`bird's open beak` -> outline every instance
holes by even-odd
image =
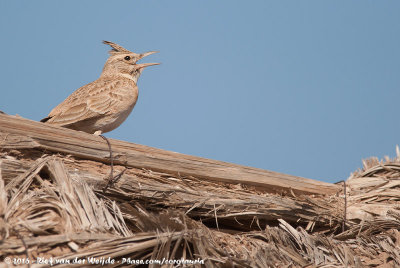
[[[136,64],[136,67],[139,69],[144,68],[149,66],[158,65],[161,63],[143,63],[141,64]]]
[[[159,52],[157,51],[151,51],[149,52],[144,53],[140,54],[139,53],[138,60],[139,60],[152,54],[157,53]]]

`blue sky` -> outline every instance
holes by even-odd
[[[179,152],[331,182],[345,179],[361,165],[361,160],[373,156],[395,155],[395,147],[399,142],[400,125],[398,119],[400,92],[400,1],[127,1],[10,1],[0,0],[0,49],[2,57],[0,68],[1,87],[0,110],[10,114],[17,114],[33,120],[39,120],[77,88],[97,79],[107,58],[109,49],[100,42],[108,39],[136,52],[155,50],[161,51],[141,62],[161,62],[163,65],[146,68],[139,80],[139,100],[130,117],[117,129],[106,134],[108,137]]]

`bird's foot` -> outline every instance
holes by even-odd
[[[106,185],[103,189],[103,193],[105,193],[109,187],[112,187],[113,185],[114,184],[119,180],[128,168],[124,167],[126,168],[123,170],[115,176],[113,178],[113,174],[110,174],[108,180],[108,181]]]
[[[93,134],[96,135],[98,135],[106,141],[109,149],[110,155],[110,166],[111,168],[110,173],[108,177],[108,181],[106,186],[103,189],[103,193],[105,193],[108,188],[109,187],[117,180],[114,180],[113,169],[113,157],[111,145],[109,141],[105,136],[101,135],[101,131],[97,131]],[[123,173],[121,171],[120,175],[118,175],[115,177],[122,176]]]

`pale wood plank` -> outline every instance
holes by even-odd
[[[264,191],[285,194],[292,192],[296,194],[334,194],[341,190],[338,186],[333,184],[294,176],[275,172],[228,163],[159,149],[132,143],[110,139],[116,163],[134,167],[150,169],[156,171],[186,176],[190,175],[199,178],[234,184],[241,183]],[[103,139],[97,136],[64,128],[54,126],[10,115],[0,114],[0,148],[33,148],[55,152],[70,154],[77,157],[105,162],[109,162],[108,158],[109,154],[107,145]]]

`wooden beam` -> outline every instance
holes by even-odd
[[[173,174],[179,174],[183,176],[193,176],[198,178],[228,183],[248,185],[263,191],[284,194],[292,193],[297,194],[334,194],[340,191],[339,186],[329,183],[284,174],[265,170],[182,154],[118,140],[109,139],[112,146],[115,163],[128,166],[153,170]],[[101,137],[60,127],[53,126],[15,116],[0,114],[0,148],[9,149],[38,149],[46,151],[70,154],[74,156],[109,163],[109,153],[107,144]]]

